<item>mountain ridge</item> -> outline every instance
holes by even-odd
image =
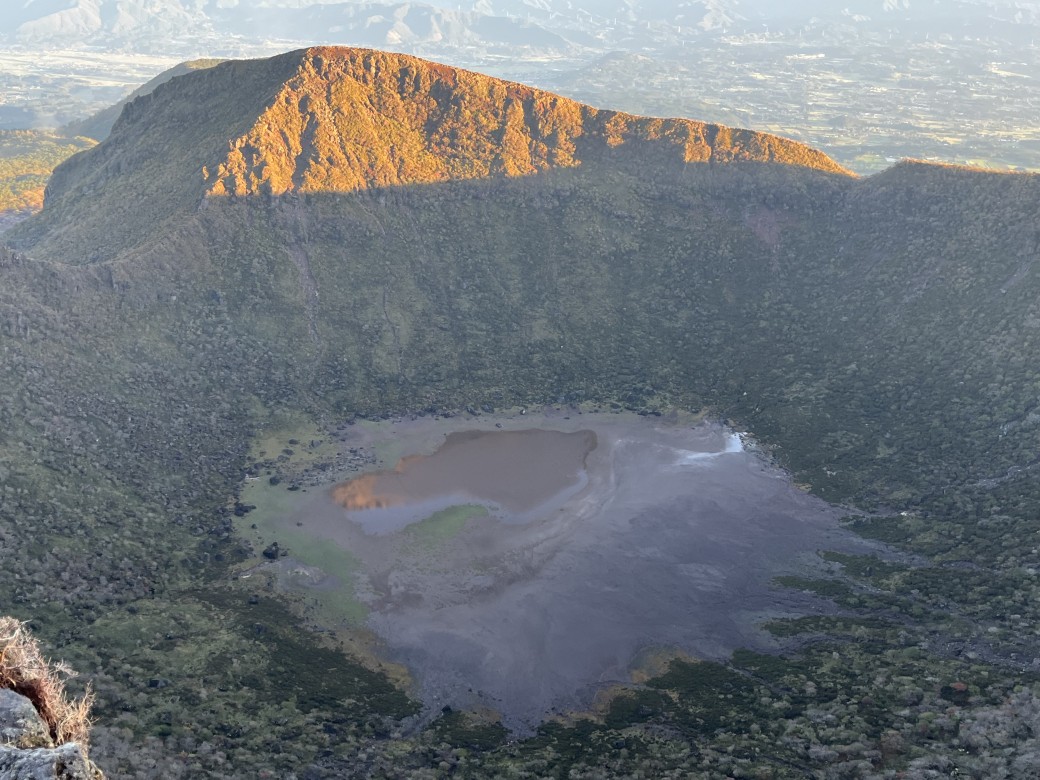
[[[379,186],[426,183],[493,176],[518,176],[610,158],[610,164],[645,164],[647,155],[676,166],[696,163],[769,162],[852,175],[820,151],[778,136],[681,119],[656,119],[597,109],[537,89],[404,55],[352,48],[313,47],[262,60],[231,61],[173,79],[127,104],[102,147],[95,154],[72,158],[54,171],[39,219],[12,232],[7,239],[16,246],[32,246],[58,210],[75,216],[60,245],[69,256],[77,237],[96,231],[123,233],[129,243],[134,214],[156,202],[194,209],[206,196],[357,191]],[[179,137],[156,141],[163,129],[178,128]]]
[[[128,96],[114,104],[88,117],[71,122],[59,129],[64,136],[85,136],[96,141],[104,140],[110,133],[113,125],[118,119],[125,105],[138,97],[151,92],[159,85],[177,76],[217,64],[223,60],[211,58],[203,58],[184,61],[162,72],[131,92]]]
[[[411,57],[367,49],[316,47],[300,51],[300,69],[248,134],[234,141],[235,149],[206,178],[210,195],[323,191],[351,191],[377,185],[422,183],[500,174],[510,176],[531,174],[552,167],[567,167],[582,163],[577,147],[585,136],[612,149],[628,141],[658,141],[676,147],[681,162],[773,161],[844,173],[848,172],[818,151],[777,136],[681,119],[657,119],[593,108],[542,90]],[[292,138],[287,137],[287,122],[303,121]],[[322,135],[326,136],[325,152],[314,144]],[[295,142],[310,135],[310,150]]]

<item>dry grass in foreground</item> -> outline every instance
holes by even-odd
[[[44,658],[37,642],[22,622],[10,617],[0,617],[0,687],[10,689],[31,701],[50,730],[55,745],[76,742],[85,750],[88,743],[91,723],[89,715],[94,697],[89,688],[82,698],[70,700],[65,691],[65,679],[76,674],[62,662],[53,663]]]

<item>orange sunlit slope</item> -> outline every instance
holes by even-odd
[[[655,119],[596,109],[544,91],[399,54],[348,48],[314,48],[299,53],[299,67],[250,130],[232,142],[224,160],[203,170],[209,195],[332,191],[345,192],[379,186],[475,178],[494,175],[523,176],[556,167],[572,167],[582,163],[582,143],[594,149],[613,148],[629,142],[653,143],[673,150],[676,163],[745,160],[778,162],[840,172],[844,170],[823,154],[801,144],[774,136],[680,119]]]

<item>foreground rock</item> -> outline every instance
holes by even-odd
[[[74,742],[54,748],[42,748],[26,750],[0,745],[0,780],[48,780],[55,778],[62,780],[95,780],[103,776],[86,757]]]
[[[46,725],[29,699],[8,689],[0,689],[0,780],[49,780],[54,777],[63,780],[96,780],[103,775],[89,760],[80,745],[74,742],[55,746]]]
[[[0,617],[0,747],[0,780],[99,780],[104,776],[87,757],[86,743],[90,697],[71,703],[65,696],[59,669],[44,660],[34,639],[19,621]]]

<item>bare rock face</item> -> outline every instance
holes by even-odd
[[[86,757],[75,743],[68,743],[55,748],[41,748],[25,750],[0,745],[0,780],[98,780],[103,776]]]
[[[7,747],[26,749],[42,747],[52,747],[53,743],[48,728],[29,699],[7,688],[0,688],[0,743]]]
[[[68,743],[55,747],[48,728],[29,699],[9,689],[0,688],[0,780],[101,780],[102,774],[90,761],[77,743]]]

